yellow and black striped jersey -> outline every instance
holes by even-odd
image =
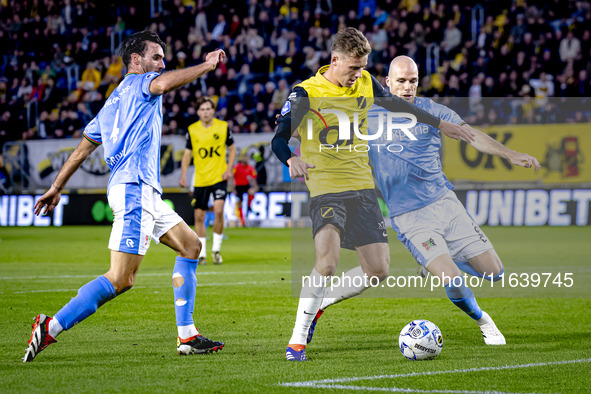
[[[378,104],[391,111],[409,113],[416,116],[418,121],[438,127],[439,119],[393,95],[365,70],[362,75],[351,87],[339,87],[327,80],[322,74],[328,70],[329,66],[321,67],[315,76],[295,86],[281,112],[278,122],[278,128],[271,147],[284,164],[291,156],[287,143],[297,128],[301,141],[301,159],[316,167],[308,170],[311,178],[306,182],[312,197],[330,193],[337,193],[354,190],[371,189],[375,188],[369,164],[367,140],[359,138],[355,130],[360,134],[367,135],[367,113],[378,97],[383,97]],[[348,128],[348,135],[344,138],[342,127]]]
[[[231,132],[228,127],[227,122],[220,120],[214,118],[211,126],[207,128],[203,127],[202,122],[198,121],[190,125],[188,129],[186,149],[192,150],[195,169],[195,187],[204,187],[213,185],[222,181],[222,175],[227,170],[226,151],[226,146],[230,146],[234,143]]]

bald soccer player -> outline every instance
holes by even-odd
[[[427,124],[417,124],[411,131],[417,140],[411,140],[398,129],[391,140],[386,139],[386,133],[372,143],[383,145],[378,149],[369,149],[369,155],[374,168],[376,180],[387,204],[393,229],[397,232],[397,236],[417,261],[422,276],[432,275],[439,277],[450,300],[477,323],[487,345],[503,345],[507,342],[489,315],[480,309],[471,289],[466,286],[460,270],[477,277],[495,281],[500,280],[504,271],[503,265],[489,240],[473,220],[452,190],[453,186],[443,174],[439,153],[441,146],[440,130]],[[400,55],[391,62],[389,74],[386,81],[391,93],[443,120],[459,125],[467,125],[454,111],[427,98],[416,97],[419,75],[417,66],[411,58]],[[501,157],[518,166],[540,170],[540,165],[534,157],[511,150],[482,132],[471,128],[475,136],[470,144],[480,152]],[[318,319],[329,306],[360,293],[358,289],[351,289],[350,294],[340,294],[327,288],[323,302],[309,331],[308,342],[311,341]],[[368,115],[368,134],[375,134],[380,126],[380,113],[385,120],[386,109],[374,105]],[[393,121],[401,123],[405,119],[396,119]]]

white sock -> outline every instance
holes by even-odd
[[[178,336],[183,339],[186,339],[199,334],[199,333],[194,324],[193,325],[181,326],[177,326],[178,332]]]
[[[48,326],[48,331],[49,335],[53,337],[55,339],[63,330],[63,328],[56,318],[52,318],[49,322]]]
[[[299,301],[295,325],[293,331],[289,344],[295,344],[306,345],[307,339],[308,331],[313,320],[321,305],[326,284],[327,277],[320,274],[313,268],[310,278],[302,288]]]
[[[199,256],[199,258],[204,257],[206,257],[206,237],[198,237],[200,241],[202,246],[201,245],[201,250]]]
[[[364,273],[361,266],[352,269],[340,276],[340,283],[334,283],[340,285],[331,289],[330,282],[324,293],[324,298],[321,305],[321,309],[323,310],[332,305],[342,301],[342,300],[354,297],[360,294],[368,288],[365,285]],[[359,276],[362,279],[354,279]],[[360,286],[356,286],[353,284],[361,284]]]
[[[223,238],[223,234],[218,234],[214,232],[213,235],[213,241],[212,252],[218,252],[220,251]]]

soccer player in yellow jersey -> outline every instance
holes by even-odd
[[[199,260],[200,265],[206,264],[206,231],[204,221],[210,197],[213,193],[215,218],[213,226],[213,235],[212,258],[214,264],[222,264],[223,260],[220,254],[220,250],[223,237],[223,228],[224,224],[223,211],[227,190],[227,180],[232,177],[232,169],[236,154],[233,138],[227,122],[213,118],[215,109],[213,100],[207,97],[199,98],[196,107],[200,120],[188,127],[186,148],[181,163],[181,177],[179,183],[183,188],[187,184],[186,175],[192,156],[195,168],[195,185],[192,204],[195,210],[195,230],[202,244]],[[226,150],[230,151],[226,162]]]
[[[307,282],[302,285],[294,330],[286,351],[286,359],[292,361],[307,361],[305,350],[309,330],[321,305],[327,278],[335,274],[341,247],[357,251],[361,265],[343,274],[349,278],[362,277],[385,279],[389,273],[389,254],[387,233],[376,195],[367,153],[367,140],[358,137],[357,132],[367,135],[367,112],[375,99],[380,98],[380,105],[389,111],[410,114],[419,122],[432,125],[451,138],[473,141],[473,134],[469,129],[442,120],[393,95],[363,68],[367,65],[371,48],[365,36],[355,28],[344,28],[335,35],[331,51],[331,64],[319,69],[316,75],[296,86],[282,109],[272,147],[279,159],[288,166],[291,178],[304,177],[311,194],[310,216],[312,220],[315,249],[315,266]],[[353,125],[355,132],[347,139],[340,139],[341,126],[350,124],[337,117],[334,109],[345,112],[352,121],[357,111],[357,125]],[[287,143],[298,127],[300,128],[302,160],[291,153]],[[342,287],[341,300],[363,292],[368,286]],[[318,121],[309,120],[315,116],[319,119],[321,114],[326,114]],[[313,132],[306,132],[305,127],[313,126]]]

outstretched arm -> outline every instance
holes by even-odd
[[[98,146],[98,145],[92,143],[85,138],[84,137],[76,149],[70,156],[58,174],[51,187],[36,203],[34,209],[35,214],[38,215],[44,207],[45,209],[43,213],[52,212],[55,207],[58,204],[61,197],[61,192],[70,178],[78,169],[86,159]]]
[[[470,142],[471,146],[483,153],[489,154],[501,157],[509,160],[512,164],[528,168],[534,167],[537,172],[541,167],[536,158],[524,153],[519,153],[508,148],[499,142],[482,132],[471,127],[470,128],[475,136],[474,141]]]
[[[189,149],[185,149],[181,162],[181,176],[179,181],[179,185],[182,187],[186,187],[186,174],[191,161],[192,155],[192,151]]]
[[[215,69],[217,66],[226,56],[224,50],[219,49],[207,54],[205,62],[199,65],[176,71],[168,72],[161,75],[154,79],[150,84],[150,93],[153,95],[161,95],[171,91],[187,84],[204,74]]]

